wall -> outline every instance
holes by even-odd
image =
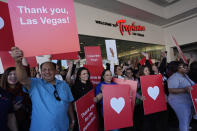
[[[175,59],[173,55],[173,50],[169,48],[176,46],[175,45],[172,39],[171,35],[173,35],[176,39],[179,45],[189,44],[190,43],[197,42],[197,27],[196,29],[197,23],[197,17],[195,18],[193,18],[183,22],[177,24],[166,28],[164,28],[164,36],[165,42],[167,49],[170,53],[171,54],[169,58],[170,59],[172,60]],[[189,57],[189,56],[186,52],[185,55],[188,59]]]
[[[106,37],[116,39],[120,39],[132,41],[142,42],[146,43],[159,44],[164,44],[163,31],[161,27],[133,19],[123,16],[109,12],[105,11],[78,3],[74,3],[76,14],[77,23],[78,29],[78,33],[80,34],[94,36]],[[96,25],[95,20],[99,20],[105,22],[107,22],[115,24],[117,20],[121,20],[119,19],[126,19],[128,25],[129,23],[129,26],[132,22],[136,22],[136,25],[141,25],[146,27],[146,32],[140,32],[146,36],[144,37],[136,36],[132,35],[128,35],[128,34],[126,31],[123,36],[120,34],[119,27],[111,27],[103,25],[97,24]]]
[[[169,27],[164,29],[164,33],[165,41],[166,44],[172,47],[174,46],[174,44],[171,38],[171,35],[173,35],[176,39],[180,46],[181,45],[187,44],[189,43],[196,42],[197,40],[197,17],[192,19],[191,19],[180,23]]]

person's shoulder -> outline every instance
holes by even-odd
[[[110,83],[114,85],[114,84],[118,84],[117,83],[113,82]]]
[[[174,79],[176,79],[180,78],[180,75],[176,72],[177,73],[173,73],[168,79],[168,81],[174,81]]]
[[[63,87],[69,87],[69,86],[64,80],[60,80],[56,79],[57,84]]]
[[[176,72],[172,74],[169,78],[170,79],[175,78],[173,77],[177,77],[178,74]]]
[[[43,79],[39,78],[30,78],[30,80],[35,81],[41,81]]]
[[[103,84],[105,83],[103,82],[99,82],[101,83],[98,83],[96,87],[98,88],[99,87]]]

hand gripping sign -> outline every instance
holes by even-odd
[[[128,85],[102,85],[104,86],[103,91],[103,100],[104,116],[104,120],[105,130],[109,130],[116,129],[133,126],[133,115],[132,100],[130,90],[130,86]]]
[[[71,52],[75,52],[80,50],[79,42],[76,24],[75,15],[74,11],[73,0],[49,0],[45,1],[39,0],[8,0],[8,5],[10,13],[11,21],[13,32],[15,44],[19,48],[24,51],[25,57],[45,55],[54,54],[58,54]]]
[[[162,75],[149,75],[147,76],[141,76],[140,79],[141,85],[142,95],[145,96],[145,99],[143,103],[144,105],[144,111],[145,115],[146,115],[158,112],[167,110],[166,100],[165,97],[164,88],[163,84]]]
[[[93,99],[95,95],[94,91],[96,90],[92,90],[90,91],[84,96],[75,102],[75,104],[78,120],[79,125],[80,129],[80,131],[96,131],[98,128],[98,118],[97,113],[96,104],[93,100]]]

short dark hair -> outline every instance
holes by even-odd
[[[42,70],[43,65],[47,63],[51,64],[54,68],[56,71],[56,63],[50,62],[45,62],[40,65],[40,69]]]
[[[183,66],[189,66],[183,62],[178,62],[178,68],[181,66],[185,67]]]

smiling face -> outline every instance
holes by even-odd
[[[79,75],[81,82],[86,83],[87,80],[88,82],[89,76],[88,71],[86,70],[82,70],[80,76]]]
[[[48,63],[44,63],[42,66],[41,71],[41,75],[44,80],[48,82],[51,82],[55,80],[56,69],[55,68],[52,63],[46,62]]]
[[[157,66],[154,65],[153,64],[152,69],[154,72],[154,73],[158,73],[158,69]]]
[[[107,83],[111,83],[112,79],[112,75],[111,71],[107,70],[109,71],[106,71],[103,77],[104,81]]]
[[[8,74],[7,80],[8,84],[13,85],[15,85],[18,81],[16,75],[16,71],[14,70],[12,71]]]
[[[148,67],[145,67],[144,70],[144,75],[150,75],[150,72]]]

